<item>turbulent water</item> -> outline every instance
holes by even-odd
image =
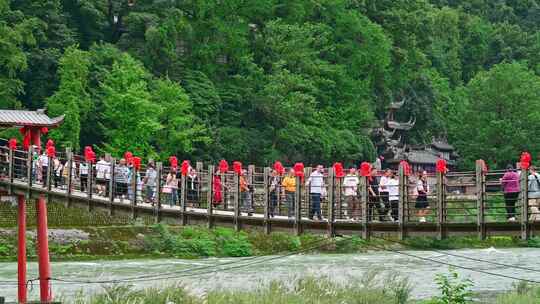
[[[201,294],[208,290],[217,289],[241,289],[254,288],[273,280],[291,282],[296,278],[308,275],[327,276],[340,282],[362,277],[372,269],[379,269],[383,272],[396,273],[408,278],[413,288],[413,298],[425,298],[438,294],[434,279],[436,274],[449,272],[447,266],[396,253],[380,252],[372,252],[363,254],[337,255],[301,255],[285,257],[231,258],[213,258],[201,260],[162,259],[152,260],[97,261],[89,262],[61,262],[52,264],[53,277],[69,280],[86,281],[101,281],[126,278],[139,278],[129,284],[138,288],[169,285],[180,281],[196,294]],[[446,251],[473,258],[537,269],[537,272],[499,266],[446,255],[440,252],[422,251],[405,251],[409,254],[475,269],[516,277],[540,281],[540,250],[528,248],[518,249],[481,249]],[[475,272],[470,270],[458,270],[462,277],[473,279],[475,292],[492,293],[511,289],[514,280]],[[99,292],[103,288],[103,284],[53,282],[54,294],[68,297],[81,290],[87,293]],[[0,263],[0,284],[16,281],[16,263]],[[16,299],[16,286],[3,286],[0,292],[9,302]],[[37,263],[30,263],[28,277],[33,278],[37,276]],[[36,299],[39,295],[39,287],[36,281],[30,293],[30,299]],[[210,272],[217,264],[221,270],[217,272]]]

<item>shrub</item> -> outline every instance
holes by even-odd
[[[472,302],[470,298],[472,294],[469,288],[473,286],[472,281],[468,279],[464,280],[460,280],[458,273],[454,270],[450,268],[450,274],[446,275],[438,274],[435,280],[437,283],[441,292],[441,296],[436,298],[438,304],[464,304]]]

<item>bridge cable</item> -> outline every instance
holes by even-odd
[[[72,280],[60,278],[49,278],[49,280],[65,284],[103,284],[112,283],[133,282],[151,280],[155,279],[176,278],[173,276],[171,277],[167,275],[184,274],[178,277],[180,277],[196,275],[215,272],[215,268],[220,268],[220,270],[225,270],[239,268],[273,260],[275,260],[299,254],[313,250],[329,244],[335,240],[331,239],[323,239],[312,242],[309,247],[294,251],[289,253],[271,257],[259,256],[252,257],[245,259],[226,262],[216,265],[209,265],[164,273],[136,276],[106,280],[100,280],[96,281],[88,280]],[[220,267],[235,264],[241,264],[229,268],[221,269]],[[207,269],[212,269],[211,271],[205,272],[194,272]],[[345,239],[334,241],[337,242],[341,242],[347,240]],[[38,278],[31,280],[40,280]],[[246,262],[253,261],[249,263],[244,263]],[[186,275],[186,272],[191,273]]]
[[[540,281],[530,279],[526,279],[502,274],[483,270],[451,263],[436,260],[427,257],[423,257],[398,250],[386,248],[378,245],[369,244],[368,246],[379,249],[380,250],[392,252],[422,260],[457,268],[494,276],[515,280],[538,284]],[[158,276],[151,279],[176,279],[185,277],[189,277],[213,273],[217,271],[224,271],[234,269],[242,268],[268,261],[275,260],[298,254],[303,251],[311,250],[311,248],[307,248],[300,251],[278,256],[268,258],[263,261],[258,261],[219,269],[215,269],[208,271],[189,273],[177,276]],[[139,279],[133,279],[126,282],[135,282],[148,281],[150,278],[143,278]],[[69,283],[93,283],[92,281],[86,282],[79,282],[64,280],[60,282]],[[342,242],[351,240],[353,237],[346,237],[335,242]],[[51,280],[60,280],[51,278]],[[317,246],[321,248],[321,245]]]
[[[502,263],[481,259],[448,252],[440,250],[434,249],[426,249],[426,251],[430,251],[438,253],[444,255],[456,257],[478,262],[481,262],[494,265],[505,267],[540,273],[540,270],[532,268]],[[398,244],[412,248],[415,248],[405,242],[402,242],[395,240],[388,239],[380,237],[372,236],[374,238],[382,240],[389,242]]]
[[[457,264],[435,260],[427,257],[423,257],[409,253],[394,249],[387,248],[380,246],[371,244],[367,246],[369,246],[382,250],[391,252],[422,260],[452,267],[470,271],[489,275],[504,278],[536,284],[540,284],[539,280],[528,279],[516,277],[488,271],[477,269],[472,267],[462,266]]]

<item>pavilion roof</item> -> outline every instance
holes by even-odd
[[[0,110],[0,127],[11,127],[15,126],[20,127],[24,126],[39,127],[55,127],[62,123],[64,119],[64,115],[58,117],[52,118],[48,117],[43,109],[35,111],[17,110]]]

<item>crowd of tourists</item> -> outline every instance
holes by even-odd
[[[154,161],[147,162],[145,170],[134,170],[133,164],[122,158],[113,167],[109,159],[103,156],[94,164],[81,160],[75,161],[70,175],[65,160],[55,157],[50,158],[45,152],[41,154],[34,153],[32,165],[32,178],[35,183],[47,184],[48,171],[50,170],[51,187],[67,189],[68,175],[72,178],[72,187],[83,192],[91,191],[96,196],[109,197],[112,185],[115,198],[132,200],[136,198],[152,205],[156,204],[158,188],[160,189],[162,202],[171,206],[179,205],[181,186],[181,173],[178,167],[169,168],[163,176],[159,176]],[[367,195],[366,218],[371,221],[399,221],[399,212],[400,188],[399,179],[395,171],[388,169],[381,171],[375,165],[367,179]],[[268,181],[269,216],[273,217],[281,213],[278,209],[284,209],[288,218],[294,218],[297,211],[297,176],[293,168],[281,175],[275,170],[271,171]],[[362,204],[359,172],[354,168],[350,168],[341,180],[337,198],[344,210],[343,216],[353,220],[360,220],[362,216]],[[299,186],[305,187],[309,203],[308,217],[314,220],[323,220],[322,203],[328,200],[328,179],[323,166],[319,164]],[[428,198],[433,194],[427,173],[422,171],[409,178],[409,183],[406,188],[410,197],[414,200],[414,211],[419,222],[427,222],[433,206]],[[504,194],[507,221],[517,221],[516,205],[521,192],[521,171],[508,164],[506,171],[500,180],[501,189]],[[540,220],[540,175],[532,165],[527,180],[527,189],[530,220]],[[254,212],[255,184],[247,178],[247,170],[241,170],[238,188],[241,211],[251,216]],[[216,206],[226,206],[234,185],[216,170],[212,182],[212,203]],[[186,205],[196,207],[200,201],[202,186],[198,171],[190,166],[186,175],[185,197]],[[89,183],[89,174],[93,177]]]

